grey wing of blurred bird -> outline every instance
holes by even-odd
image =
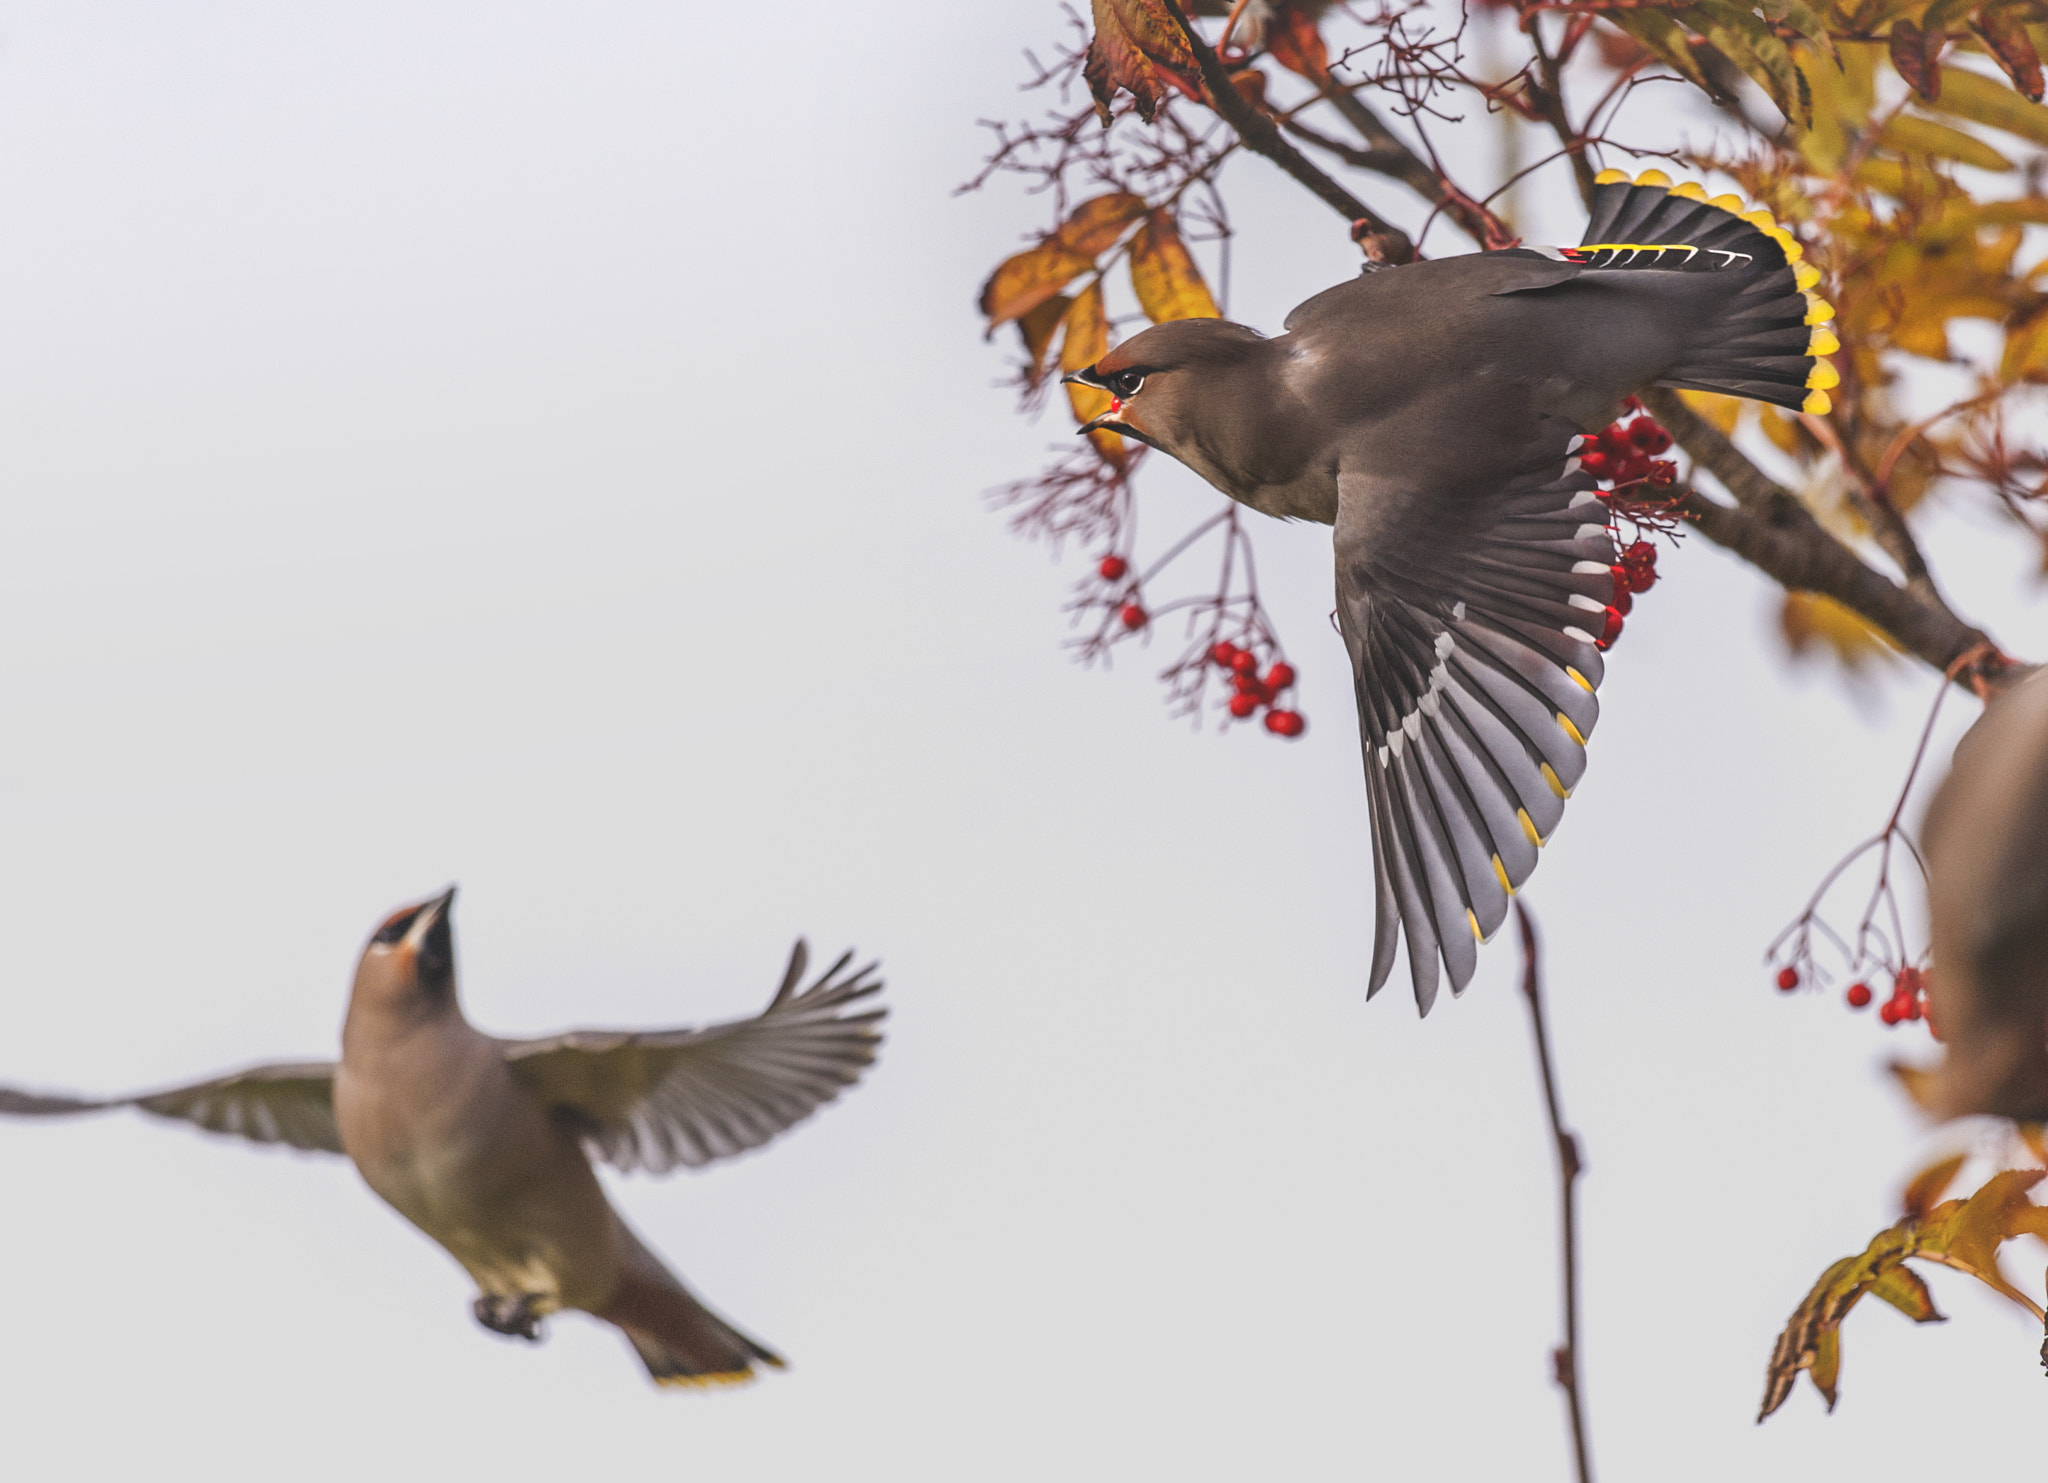
[[[85,1099],[0,1088],[0,1114],[30,1116],[70,1115],[131,1106],[157,1116],[189,1122],[209,1131],[240,1136],[260,1144],[281,1143],[300,1150],[343,1153],[333,1109],[332,1089],[335,1067],[330,1061],[261,1065],[200,1083],[145,1094],[101,1099]]]
[[[1509,898],[1527,879],[1585,769],[1585,742],[1598,718],[1603,649],[1619,630],[1610,516],[1574,460],[1482,490],[1423,489],[1414,480],[1342,474],[1335,539],[1339,626],[1352,659],[1369,797],[1375,871],[1376,921],[1369,993],[1382,987],[1395,961],[1397,930],[1405,937],[1418,1007],[1426,1015],[1438,992],[1440,960],[1460,992],[1476,968],[1476,948],[1506,920]]]
[[[510,1068],[581,1138],[590,1154],[621,1169],[663,1173],[679,1165],[696,1167],[758,1147],[803,1119],[857,1080],[876,1055],[883,1008],[844,1012],[883,988],[871,964],[848,973],[849,951],[802,993],[797,991],[808,961],[807,946],[796,942],[783,982],[770,1004],[759,1016],[700,1028],[641,1032],[578,1031],[538,1040],[502,1042]]]

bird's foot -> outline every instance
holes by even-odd
[[[514,1296],[481,1295],[473,1305],[474,1316],[481,1325],[495,1332],[537,1343],[542,1337],[542,1314],[538,1307],[539,1299],[535,1294],[521,1294]]]

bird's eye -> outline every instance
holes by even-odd
[[[418,914],[416,910],[401,913],[387,921],[373,936],[373,943],[383,945],[393,945],[402,941]]]
[[[1135,395],[1141,388],[1145,378],[1142,372],[1134,370],[1128,370],[1112,376],[1109,380],[1110,388],[1117,397],[1127,399]]]

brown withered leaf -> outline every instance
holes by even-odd
[[[989,332],[1004,323],[1021,318],[1060,293],[1076,277],[1093,266],[1093,257],[1072,251],[1054,237],[999,264],[982,288],[978,307],[987,318]]]
[[[2028,99],[2038,103],[2043,99],[2044,79],[2041,59],[2015,6],[1988,6],[1973,19],[1972,27],[2011,79],[2016,90]]]
[[[1927,32],[1907,19],[1894,20],[1889,33],[1890,57],[1900,76],[1921,96],[1931,102],[1939,99],[1943,79],[1937,60],[1946,39],[1939,31]]]
[[[1942,1160],[1923,1170],[1909,1182],[1901,1197],[1904,1215],[1922,1220],[1940,1200],[1965,1161],[1965,1155],[1957,1154]]]
[[[1282,66],[1319,84],[1329,79],[1328,52],[1314,16],[1298,6],[1287,5],[1275,17],[1265,37],[1269,54]]]
[[[1131,281],[1141,307],[1154,324],[1189,318],[1220,317],[1217,306],[1178,231],[1171,212],[1162,208],[1153,212],[1132,239],[1130,258]]]
[[[1053,339],[1073,302],[1071,297],[1061,294],[1047,300],[1016,320],[1027,360],[1026,385],[1034,389],[1043,378],[1046,368],[1046,358]]]
[[[1091,0],[1095,29],[1084,66],[1084,77],[1095,101],[1097,114],[1105,126],[1110,122],[1110,103],[1119,89],[1131,92],[1141,117],[1149,123],[1171,90],[1199,101],[1203,96],[1198,64],[1180,23],[1162,0]]]
[[[1100,282],[1096,282],[1076,298],[1067,318],[1067,326],[1058,361],[1063,373],[1085,369],[1101,358],[1109,348],[1109,329]],[[1065,387],[1077,425],[1083,425],[1111,409],[1111,394],[1098,388],[1068,382]],[[1122,437],[1102,429],[1087,434],[1098,455],[1115,467],[1122,468],[1128,463],[1129,449]]]
[[[1836,1400],[1840,1358],[1839,1327],[1849,1311],[1865,1293],[1872,1293],[1919,1322],[1943,1321],[1923,1281],[1903,1265],[1909,1258],[1930,1261],[1967,1273],[2039,1316],[2040,1309],[2006,1281],[1997,1268],[1997,1248],[2017,1235],[2048,1232],[2048,1208],[2033,1204],[2027,1192],[2048,1174],[2044,1169],[2000,1171],[1967,1200],[1950,1200],[1931,1209],[1923,1219],[1911,1215],[1874,1237],[1863,1254],[1832,1263],[1795,1311],[1778,1338],[1769,1363],[1759,1422],[1783,1405],[1801,1370],[1805,1370],[1832,1410]]]
[[[1053,233],[1035,247],[1012,256],[999,265],[982,289],[978,306],[989,321],[989,331],[1010,320],[1020,319],[1063,291],[1073,279],[1094,266],[1094,260],[1120,237],[1124,229],[1146,212],[1144,198],[1118,190],[1080,202]]]
[[[1910,1101],[1922,1112],[1932,1114],[1936,1112],[1934,1095],[1939,1066],[1919,1066],[1895,1060],[1887,1063],[1886,1069]]]

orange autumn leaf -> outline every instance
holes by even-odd
[[[1199,102],[1203,95],[1198,65],[1183,26],[1162,0],[1092,0],[1095,31],[1083,71],[1100,119],[1107,126],[1111,101],[1119,89],[1131,92],[1141,117],[1149,123],[1170,91],[1178,91]]]
[[[1130,262],[1131,282],[1142,309],[1154,323],[1191,318],[1220,318],[1219,310],[1176,227],[1171,213],[1164,208],[1154,211],[1132,239]]]
[[[1047,300],[1016,320],[1027,359],[1026,385],[1035,389],[1045,373],[1047,355],[1054,336],[1074,301],[1062,293]]]
[[[978,306],[989,321],[989,331],[1008,321],[1023,318],[1060,293],[1076,277],[1092,268],[1100,253],[1115,243],[1127,225],[1145,213],[1144,198],[1119,190],[1081,202],[1051,235],[1034,247],[1011,256],[998,266],[982,288]]]
[[[1793,657],[1829,653],[1847,672],[1856,673],[1877,662],[1897,659],[1899,652],[1893,641],[1852,610],[1825,595],[1804,591],[1788,591],[1783,597],[1780,614],[1781,633]]]
[[[1077,298],[1068,314],[1059,360],[1062,372],[1081,370],[1091,366],[1109,350],[1109,329],[1100,282],[1092,285]],[[1110,410],[1112,397],[1099,388],[1068,382],[1065,387],[1077,424],[1084,424]],[[1088,435],[1098,455],[1120,469],[1128,460],[1129,450],[1121,435],[1098,429]]]
[[[1299,7],[1287,5],[1275,18],[1266,35],[1266,42],[1270,55],[1282,66],[1317,83],[1325,82],[1329,76],[1328,52],[1315,18]]]
[[[1939,1201],[1965,1161],[1965,1155],[1957,1154],[1944,1159],[1922,1171],[1911,1180],[1902,1194],[1901,1201],[1904,1212],[1909,1217],[1924,1219]]]
[[[1792,1315],[1776,1342],[1769,1364],[1759,1422],[1777,1410],[1787,1399],[1800,1371],[1805,1370],[1831,1410],[1836,1402],[1840,1359],[1840,1324],[1865,1293],[1876,1296],[1920,1323],[1942,1321],[1923,1280],[1903,1265],[1911,1259],[1930,1261],[1971,1275],[2040,1318],[2041,1308],[2006,1281],[1996,1262],[1999,1246],[2021,1234],[2048,1234],[2048,1208],[2033,1204],[2027,1192],[2048,1174],[2046,1169],[2000,1171],[1967,1200],[1949,1200],[1919,1217],[1911,1215],[1874,1237],[1863,1253],[1832,1263]]]

